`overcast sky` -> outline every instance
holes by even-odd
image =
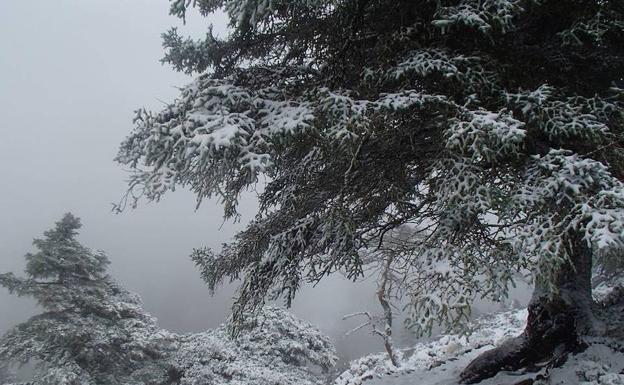
[[[218,32],[226,30],[223,17],[206,20],[196,16],[187,20],[187,27],[168,14],[168,0],[0,0],[0,231],[0,272],[11,271],[21,272],[24,254],[32,250],[31,242],[69,210],[82,219],[84,225],[80,239],[86,246],[106,251],[112,262],[112,273],[122,284],[142,296],[147,310],[158,317],[162,326],[180,332],[203,330],[221,324],[229,313],[233,288],[225,288],[214,297],[210,296],[188,256],[194,246],[218,247],[240,229],[256,208],[253,199],[243,201],[243,224],[223,223],[219,204],[207,201],[196,213],[193,195],[184,191],[176,191],[157,204],[143,204],[139,209],[116,215],[111,213],[111,203],[119,199],[124,191],[126,174],[113,160],[119,143],[132,127],[133,111],[140,107],[158,109],[177,95],[176,87],[188,82],[189,78],[159,63],[162,53],[160,34],[171,26],[178,26],[193,36],[202,36],[210,21]],[[340,319],[343,314],[374,308],[372,284],[351,285],[338,277],[314,289],[305,289],[296,301],[294,311],[334,337],[342,352],[351,356],[369,350],[378,351],[383,347],[364,333],[346,338],[340,336],[350,327]],[[10,296],[0,288],[0,333],[36,312],[31,301]]]
[[[38,237],[68,210],[81,217],[84,225],[80,239],[87,247],[104,250],[112,260],[112,275],[127,288],[140,294],[148,311],[158,317],[161,326],[177,332],[201,331],[221,324],[229,314],[234,288],[226,287],[212,298],[188,256],[194,247],[206,246],[217,248],[243,226],[255,211],[255,201],[250,198],[242,200],[243,220],[239,223],[222,223],[222,210],[216,202],[206,201],[197,212],[194,197],[186,191],[177,191],[156,204],[146,204],[120,215],[111,213],[111,204],[119,199],[125,190],[125,171],[113,161],[120,142],[132,128],[133,111],[140,107],[157,110],[177,96],[177,87],[188,83],[190,78],[158,63],[162,53],[160,34],[173,25],[195,37],[203,36],[209,23],[213,23],[217,32],[225,33],[226,22],[222,16],[207,20],[196,15],[188,18],[186,27],[168,13],[168,0],[0,0],[0,272],[23,270],[23,254],[32,250],[31,239]],[[344,360],[369,352],[382,350],[381,342],[363,332],[347,337],[343,335],[359,320],[341,321],[342,315],[364,310],[378,311],[374,296],[374,281],[353,284],[340,277],[332,277],[315,288],[305,288],[295,301],[293,311],[333,337]],[[11,296],[0,287],[0,334],[37,311],[31,301]],[[399,340],[408,333],[402,331],[396,336]]]

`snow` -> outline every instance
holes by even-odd
[[[467,113],[467,120],[453,120],[447,134],[447,147],[476,161],[483,159],[490,161],[494,160],[498,157],[517,153],[525,140],[526,132],[524,128],[524,123],[513,118],[510,114],[503,110],[496,113],[484,110],[478,110]]]
[[[474,332],[470,335],[453,334],[441,336],[428,342],[419,343],[409,349],[405,349],[399,352],[403,357],[400,368],[396,368],[389,361],[385,353],[374,354],[354,361],[349,369],[340,375],[333,385],[359,385],[363,383],[370,384],[385,384],[400,385],[404,384],[443,385],[457,384],[458,376],[461,370],[473,359],[481,353],[495,347],[505,339],[519,335],[524,328],[527,312],[523,309],[498,314],[483,319],[472,325]]]
[[[155,318],[144,311],[139,296],[126,290],[106,274],[109,261],[104,252],[93,252],[74,239],[81,227],[79,219],[68,213],[52,229],[44,233],[45,237],[34,241],[39,251],[27,254],[26,278],[20,278],[11,273],[0,274],[0,287],[5,287],[15,294],[34,297],[42,307],[43,312],[18,325],[0,337],[0,384],[12,381],[12,369],[18,369],[27,364],[34,364],[35,370],[27,376],[34,384],[67,385],[117,384],[131,385],[173,383],[184,385],[224,384],[255,385],[320,385],[324,375],[337,361],[332,341],[308,323],[298,319],[283,309],[267,306],[255,317],[246,317],[235,338],[230,332],[231,323],[202,333],[179,335],[160,328]]]
[[[338,269],[353,278],[362,272],[356,253],[383,237],[388,227],[406,220],[420,228],[424,240],[406,244],[406,277],[411,326],[429,331],[433,322],[455,327],[469,317],[471,301],[479,297],[496,300],[506,297],[516,272],[532,268],[535,278],[547,282],[560,265],[572,258],[567,242],[578,235],[599,248],[624,245],[624,188],[608,167],[602,152],[612,130],[618,132],[620,101],[582,96],[551,81],[548,74],[529,83],[507,79],[517,62],[498,52],[499,36],[512,29],[526,2],[519,0],[461,0],[437,3],[433,17],[409,33],[438,32],[425,26],[432,23],[443,30],[480,31],[489,35],[487,45],[459,49],[452,37],[429,44],[395,31],[412,42],[388,57],[371,52],[375,60],[351,63],[364,74],[350,73],[346,84],[334,83],[333,67],[321,54],[318,70],[303,71],[278,64],[282,51],[269,58],[259,55],[226,78],[204,74],[156,119],[139,120],[135,131],[123,145],[118,161],[135,169],[130,184],[152,201],[176,185],[189,187],[200,199],[217,195],[224,202],[226,217],[234,217],[239,196],[244,187],[253,187],[263,172],[271,181],[260,198],[260,215],[219,256],[200,264],[209,283],[246,276],[238,298],[244,309],[257,307],[267,297],[282,297],[288,304],[302,281],[315,281]],[[263,23],[276,1],[237,0],[227,9],[232,19],[245,21],[265,34],[281,24]],[[381,362],[362,363],[368,370],[398,373]],[[473,342],[457,340],[447,349],[455,353]],[[394,162],[386,156],[406,153]],[[586,87],[601,96],[605,90]],[[449,362],[435,370],[450,370]],[[176,14],[185,7],[176,2]],[[479,33],[466,35],[480,40]],[[331,8],[323,15],[336,15]],[[276,14],[276,21],[289,22]],[[356,367],[354,377],[363,375]]]
[[[470,336],[454,335],[447,335],[436,338],[429,342],[419,343],[409,349],[405,349],[399,352],[403,357],[400,368],[394,367],[384,353],[370,355],[353,361],[350,368],[337,378],[333,385],[459,385],[459,374],[478,355],[495,347],[508,338],[520,334],[524,328],[527,310],[515,310],[497,314],[477,321],[473,324],[474,330]],[[612,337],[585,337],[586,349],[578,354],[570,354],[559,367],[553,367],[552,363],[548,363],[536,372],[519,371],[515,372],[500,371],[496,376],[478,383],[480,385],[513,385],[529,379],[532,384],[549,385],[624,385],[624,346],[620,343],[621,339]],[[611,308],[611,316],[621,314],[621,304]]]
[[[399,79],[407,73],[413,72],[421,76],[425,76],[435,72],[439,72],[445,77],[456,76],[459,71],[455,63],[443,52],[439,50],[419,50],[413,52],[402,62],[397,65],[387,76],[391,78]],[[460,56],[453,59],[459,61],[464,58]]]
[[[563,385],[577,383],[585,385],[596,384],[624,384],[624,375],[620,374],[624,369],[624,354],[615,350],[603,342],[599,342],[590,346],[583,352],[570,358],[565,365],[559,368],[554,368],[550,374],[550,384],[557,385]]]
[[[451,26],[456,25],[463,25],[474,28],[483,33],[488,33],[495,29],[499,29],[503,32],[510,30],[513,26],[513,20],[515,16],[523,11],[519,0],[486,0],[477,2],[466,0],[460,2],[457,6],[442,7],[438,10],[433,24],[441,29],[443,33]]]

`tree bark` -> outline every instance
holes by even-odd
[[[521,368],[530,368],[552,359],[555,352],[570,352],[578,350],[582,346],[579,337],[592,331],[593,325],[591,283],[592,256],[591,249],[578,233],[568,235],[568,253],[571,262],[564,264],[552,278],[559,291],[550,294],[543,283],[536,283],[533,296],[528,307],[527,325],[522,335],[504,342],[501,346],[481,354],[466,367],[460,376],[461,382],[467,384],[475,383],[495,375],[502,370],[517,370]]]
[[[381,281],[377,293],[378,299],[384,312],[385,325],[384,326],[384,332],[381,334],[384,340],[384,347],[393,365],[396,367],[400,367],[400,362],[394,350],[392,339],[392,327],[393,315],[391,307],[386,297],[387,296],[388,282],[390,273],[390,269],[394,259],[393,255],[388,256],[381,274]]]

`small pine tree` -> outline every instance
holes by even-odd
[[[158,379],[164,372],[164,352],[172,336],[157,328],[154,318],[144,312],[139,298],[120,287],[107,275],[108,259],[103,252],[95,252],[81,245],[76,238],[81,225],[80,220],[71,214],[66,214],[52,229],[45,232],[44,237],[33,242],[38,251],[26,255],[26,277],[20,278],[11,273],[0,274],[0,284],[16,295],[34,297],[45,311],[12,329],[0,338],[0,361],[20,365],[32,362],[38,368],[35,379],[38,384],[70,385],[81,384],[121,384],[139,372],[144,376],[143,380]]]

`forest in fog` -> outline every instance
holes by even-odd
[[[174,0],[24,2],[9,0],[0,3],[0,110],[2,114],[0,224],[0,385],[167,385],[237,384],[430,385],[624,384],[624,282],[621,256],[624,243],[624,5],[620,0]]]

